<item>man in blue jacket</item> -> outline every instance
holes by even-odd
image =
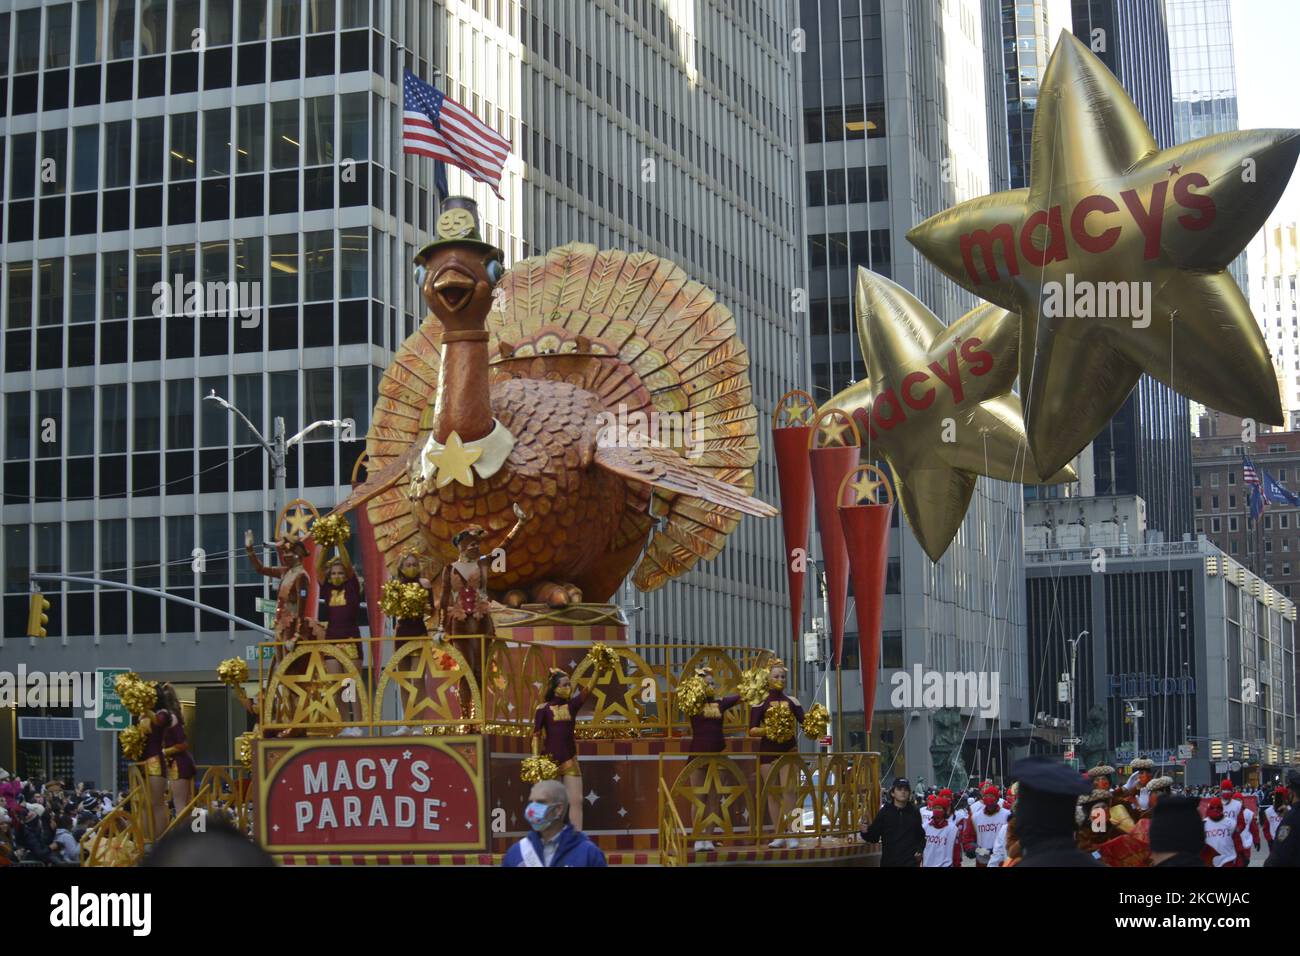
[[[568,801],[564,786],[558,780],[544,780],[532,786],[525,814],[532,830],[506,853],[502,865],[508,867],[603,867],[607,865],[603,853],[585,835],[568,824]]]

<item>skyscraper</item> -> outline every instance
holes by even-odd
[[[987,44],[998,35],[997,5],[965,0],[936,5],[890,0],[802,0],[799,15],[809,43],[803,63],[804,142],[814,395],[820,403],[865,373],[853,320],[854,273],[859,265],[889,277],[911,291],[948,324],[974,305],[976,300],[942,277],[904,239],[910,226],[949,206],[1005,186],[1005,145],[1001,178],[991,183],[990,143],[1006,143],[1002,90],[992,91]],[[966,520],[946,555],[936,564],[925,556],[901,518],[892,534],[883,625],[883,654],[871,746],[882,753],[883,762],[916,778],[936,779],[929,750],[934,727],[923,712],[891,703],[892,679],[916,663],[930,669],[999,672],[1003,728],[1025,719],[1023,658],[1024,644],[1020,492],[1015,486],[980,478]],[[862,696],[857,670],[856,634],[847,634],[843,696],[848,750],[862,745]],[[981,737],[986,721],[968,709],[960,717],[970,740]]]
[[[1096,495],[1140,495],[1147,502],[1149,526],[1174,541],[1192,532],[1191,481],[1191,425],[1188,399],[1145,374],[1121,409],[1091,444]],[[1072,32],[1091,48],[1118,78],[1148,124],[1159,148],[1176,143],[1170,77],[1170,48],[1164,0],[1072,0]]]
[[[21,0],[0,16],[1,166],[6,172],[4,255],[4,634],[22,634],[31,571],[80,572],[169,591],[250,618],[267,589],[242,558],[244,529],[263,540],[273,531],[267,457],[243,424],[203,397],[214,390],[246,412],[263,434],[282,416],[290,434],[316,419],[352,419],[354,429],[313,431],[289,456],[288,489],[324,511],[341,498],[362,450],[379,375],[421,317],[409,262],[432,227],[432,162],[401,154],[402,70],[430,79],[513,142],[500,199],[452,169],[450,189],[479,199],[486,239],[503,248],[511,262],[572,240],[648,250],[676,261],[732,308],[749,351],[754,404],[766,415],[784,391],[805,381],[802,318],[790,305],[802,275],[792,8],[753,3],[738,11],[638,0],[585,4],[480,0],[452,5],[416,0],[92,0],[42,5]],[[12,637],[0,644],[0,660],[51,669],[123,666],[181,682],[186,700],[222,658],[242,655],[259,636],[214,616],[120,590],[50,587],[52,639],[39,644]],[[745,520],[721,557],[629,607],[639,640],[771,645],[786,632],[780,524]],[[161,307],[155,285],[183,281],[259,283],[264,307],[246,317],[221,308]],[[96,741],[57,745],[55,758],[75,761],[77,776],[102,777]],[[776,501],[774,466],[767,451],[757,467],[757,495]]]
[[[1238,118],[1234,44],[1229,0],[1166,0],[1170,54],[1171,86],[1173,101],[1175,143],[1238,129]],[[1244,293],[1248,290],[1247,252],[1242,252],[1228,268]]]

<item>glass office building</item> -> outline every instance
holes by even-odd
[[[218,660],[243,654],[258,636],[215,616],[120,590],[51,586],[50,640],[24,639],[30,572],[77,572],[168,591],[258,621],[254,600],[270,594],[242,556],[243,531],[271,535],[274,507],[267,455],[240,421],[202,397],[213,391],[237,405],[266,436],[279,416],[290,434],[320,419],[352,419],[349,434],[319,428],[291,452],[287,494],[326,510],[346,494],[382,371],[424,311],[415,301],[409,261],[432,227],[433,162],[401,153],[402,70],[430,80],[513,141],[500,199],[453,168],[449,187],[479,199],[485,236],[515,261],[571,240],[649,250],[679,263],[732,309],[750,353],[754,402],[765,416],[787,389],[803,383],[803,319],[790,305],[802,274],[790,9],[751,2],[734,11],[647,0],[419,2],[415,0],[18,0],[0,5],[0,161],[2,216],[4,636],[0,667],[124,667],[184,682],[211,681]],[[640,639],[773,645],[788,621],[779,522],[745,520],[720,558],[637,602],[633,618]],[[179,277],[215,288],[233,281],[261,297],[248,316],[206,296],[159,303],[158,289]],[[757,495],[776,501],[774,466],[766,449],[757,470]],[[94,777],[95,747],[87,740],[75,758]]]

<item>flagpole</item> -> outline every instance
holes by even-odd
[[[436,232],[436,223],[441,208],[441,204],[444,198],[438,185],[437,164],[440,160],[434,159],[433,193],[433,204],[432,215],[430,219],[431,232]],[[430,77],[432,85],[436,87],[438,79],[443,76],[443,72],[438,67],[432,67],[432,72]]]

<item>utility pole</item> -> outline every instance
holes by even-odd
[[[278,416],[273,419],[273,438],[269,442],[245,415],[235,406],[219,396],[213,391],[202,400],[213,401],[239,417],[268,455],[272,469],[274,485],[274,508],[277,516],[281,514],[287,504],[286,478],[287,474],[287,454],[293,447],[302,442],[307,434],[319,427],[328,426],[346,431],[356,424],[350,419],[319,420],[309,425],[293,436],[286,439],[286,429],[283,417]]]

